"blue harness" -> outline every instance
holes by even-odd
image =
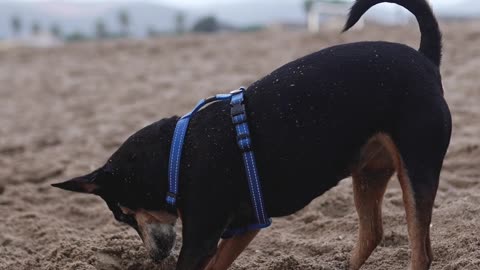
[[[190,120],[196,113],[206,105],[213,102],[223,100],[230,100],[232,122],[235,126],[237,143],[242,153],[246,173],[253,207],[257,223],[241,228],[229,229],[224,232],[221,238],[227,238],[253,230],[265,228],[271,225],[271,220],[267,215],[263,201],[259,176],[256,166],[247,119],[244,102],[244,94],[245,88],[242,87],[228,94],[220,94],[200,101],[192,111],[179,119],[175,129],[170,152],[170,157],[168,173],[169,185],[169,191],[166,197],[167,206],[171,209],[176,209],[176,203],[178,191],[179,176],[181,155],[185,137]]]

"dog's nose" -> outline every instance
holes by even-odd
[[[165,251],[157,250],[153,250],[153,249],[149,251],[149,254],[151,258],[154,262],[158,263],[164,260],[168,257],[169,257],[171,252],[170,250],[166,252]]]
[[[165,224],[148,224],[142,230],[143,237],[142,238],[146,248],[151,258],[156,262],[162,261],[170,255],[173,248],[175,244],[176,234],[173,226]]]

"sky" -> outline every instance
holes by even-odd
[[[187,7],[198,7],[207,6],[216,3],[228,4],[238,2],[241,0],[144,0],[142,1],[170,5],[168,6]],[[11,0],[14,2],[47,2],[53,0]],[[93,0],[60,0],[66,2],[90,2]],[[136,2],[133,0],[105,0],[103,1],[116,2]],[[277,1],[283,1],[279,0]]]
[[[207,6],[217,3],[226,4],[238,2],[241,2],[241,0],[143,0],[148,2],[161,3],[167,4],[171,6],[184,7],[189,7],[191,8]],[[434,5],[444,6],[445,5],[451,5],[462,1],[460,0],[429,0]],[[105,0],[103,1],[120,2],[134,2],[134,0]],[[72,2],[87,2],[93,0],[60,0],[67,2],[71,1]],[[18,1],[30,1],[35,2],[48,1],[52,1],[50,0],[15,0]],[[292,1],[290,0],[276,0],[279,1]],[[298,0],[299,3],[303,0]]]

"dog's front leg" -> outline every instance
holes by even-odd
[[[205,221],[192,223],[192,220],[188,219],[182,221],[183,225],[183,241],[176,269],[179,270],[203,270],[213,256],[216,252],[218,242],[224,229],[223,225],[210,224],[210,225],[205,224]]]
[[[235,260],[244,250],[256,236],[260,230],[254,230],[241,235],[235,236],[229,239],[222,240],[219,245],[216,254],[214,255],[205,269],[206,270],[224,270],[228,269]]]
[[[213,248],[210,247],[206,248],[198,246],[189,245],[184,243],[182,247],[176,268],[176,270],[203,270],[210,259],[215,252],[215,247]],[[209,239],[208,242],[214,242]]]
[[[182,219],[183,229],[182,233],[183,237],[183,241],[177,265],[177,270],[203,270],[211,259],[215,254],[217,249],[217,245],[228,221],[228,216],[225,214],[220,215],[210,208],[210,211],[204,212],[197,208],[195,212],[191,214],[182,213]]]
[[[218,243],[223,232],[228,223],[230,218],[228,209],[222,201],[224,199],[219,196],[200,196],[200,193],[191,193],[185,195],[185,207],[181,213],[183,242],[177,265],[177,270],[203,270],[207,265],[216,252]]]

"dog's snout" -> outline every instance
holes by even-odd
[[[168,224],[152,223],[144,226],[141,230],[142,238],[146,248],[150,256],[153,260],[157,262],[162,260],[166,258],[170,255],[173,248],[175,244],[176,234],[173,226]]]

